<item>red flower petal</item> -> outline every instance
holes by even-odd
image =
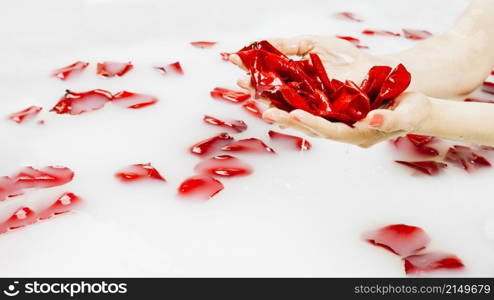
[[[374,245],[382,247],[400,256],[405,257],[414,254],[423,249],[430,243],[430,239],[423,229],[419,227],[402,224],[394,224],[364,234],[364,239]]]
[[[211,198],[221,191],[224,187],[222,183],[218,180],[212,177],[205,175],[197,175],[189,178],[182,182],[178,189],[179,195],[187,197],[197,198],[203,200],[207,200]]]
[[[275,154],[276,152],[262,141],[256,138],[250,138],[239,140],[228,145],[222,148],[223,151],[241,152],[256,153],[266,153]]]
[[[373,35],[390,36],[397,36],[395,37],[401,36],[400,33],[397,33],[385,30],[364,30],[363,29],[362,34],[369,35]]]
[[[288,142],[291,146],[300,151],[307,151],[311,149],[312,145],[306,139],[296,136],[281,133],[271,130],[267,133],[272,140],[276,140],[284,142]]]
[[[235,131],[239,133],[244,131],[247,129],[247,125],[244,121],[238,120],[234,120],[230,122],[223,121],[214,117],[206,115],[202,118],[205,123],[213,125],[230,129]]]
[[[204,41],[197,41],[195,42],[191,42],[190,44],[195,47],[198,48],[204,49],[206,48],[210,48],[216,44],[216,42]]]
[[[380,92],[377,98],[372,105],[372,110],[383,106],[384,105],[393,105],[393,100],[406,90],[410,84],[411,80],[411,75],[405,67],[401,63],[398,66],[394,68],[383,83],[381,87]]]
[[[6,220],[0,223],[0,234],[7,232],[8,230],[12,230],[32,224],[36,222],[36,213],[27,207],[21,207],[15,212]]]
[[[212,153],[216,151],[222,147],[231,143],[235,139],[226,133],[223,133],[201,141],[197,143],[190,147],[190,153],[200,156],[204,156]]]
[[[121,91],[113,95],[112,100],[113,104],[121,105],[131,109],[137,109],[148,106],[152,105],[158,102],[158,99],[152,96],[143,94],[139,94],[131,92],[125,91]]]
[[[156,69],[160,71],[164,74],[170,73],[174,73],[179,75],[183,75],[184,73],[183,69],[179,61],[172,63],[165,66],[159,66],[153,67]]]
[[[62,214],[70,211],[77,205],[78,205],[81,199],[73,193],[64,193],[51,205],[38,213],[34,211],[27,207],[22,207],[18,209],[7,219],[0,223],[0,234],[7,232],[7,231],[12,230],[33,224],[39,220],[44,220],[52,217],[53,216]]]
[[[256,103],[253,101],[247,101],[246,103],[242,105],[243,108],[252,115],[260,119],[264,120],[262,116],[263,114],[263,113]]]
[[[433,161],[413,161],[415,162],[399,161],[395,161],[395,162],[406,166],[425,174],[432,176],[432,175],[436,175],[440,172],[442,168],[446,168],[447,164],[439,162]]]
[[[42,107],[35,106],[31,106],[23,110],[9,115],[8,118],[9,119],[19,124],[24,122],[35,117],[42,109]]]
[[[133,68],[133,66],[131,62],[104,62],[102,63],[98,63],[97,66],[97,75],[103,76],[106,77],[112,77],[116,76],[120,77],[124,75]]]
[[[53,71],[53,76],[58,78],[62,80],[64,80],[68,78],[72,75],[74,75],[83,71],[90,64],[87,62],[77,61],[77,62]]]
[[[455,145],[450,147],[447,152],[445,156],[445,160],[452,163],[462,167],[467,171],[472,171],[478,167],[490,167],[491,165],[489,161],[485,157],[481,156],[476,153],[469,147],[459,145]]]
[[[59,167],[49,166],[39,170],[31,167],[26,167],[21,170],[18,174],[13,177],[16,187],[21,189],[32,188],[46,188],[63,185],[71,181],[74,176],[74,172],[70,169],[66,167]]]
[[[392,70],[392,68],[388,66],[374,66],[369,70],[367,75],[362,82],[360,86],[362,90],[366,93],[371,101],[371,105],[377,98],[381,90],[382,86],[388,77]]]
[[[160,173],[149,163],[143,164],[137,164],[131,165],[121,170],[114,175],[123,182],[132,182],[150,178],[150,179],[154,179],[164,181],[166,181],[164,177],[162,177]]]
[[[107,91],[99,89],[79,93],[66,90],[66,93],[58,103],[50,110],[58,114],[68,114],[75,115],[90,111],[101,109],[107,102],[111,101],[112,97],[111,93]]]
[[[210,93],[211,97],[215,99],[222,100],[226,100],[233,103],[241,103],[250,98],[250,95],[246,93],[238,91],[229,90],[224,88],[217,87],[212,91]]]
[[[242,176],[248,175],[252,173],[252,167],[233,156],[229,155],[219,155],[206,160],[205,160],[196,165],[195,170],[196,172],[208,175],[227,177]]]
[[[413,40],[421,40],[426,39],[431,37],[432,35],[433,34],[428,31],[424,30],[406,29],[402,29],[405,38]]]
[[[474,102],[485,103],[494,104],[494,100],[490,100],[477,98],[468,98],[463,101],[465,102]]]
[[[69,212],[76,206],[80,203],[81,199],[76,195],[72,193],[68,192],[63,194],[50,206],[38,214],[38,220],[42,220],[50,218],[54,216]]]
[[[354,13],[348,12],[340,12],[336,14],[337,17],[348,20],[356,22],[363,22],[363,20],[357,17],[356,16]]]
[[[414,274],[424,272],[428,272],[441,269],[461,269],[465,266],[460,259],[454,255],[436,252],[431,253],[414,255],[409,256],[403,259],[406,274]]]
[[[369,47],[360,44],[360,40],[357,38],[356,38],[349,36],[336,36],[337,38],[349,41],[350,42],[358,48],[364,49],[368,49]]]
[[[439,151],[433,147],[427,146],[430,144],[438,141],[439,139],[431,136],[417,135],[413,134],[409,134],[404,137],[399,137],[392,141],[395,146],[399,149],[405,151],[409,151],[411,150],[417,154],[427,156],[435,156],[439,155]]]
[[[486,81],[484,83],[483,81],[482,87],[482,91],[486,92],[487,93],[494,94],[494,82],[490,82]]]
[[[229,61],[229,56],[230,58],[231,53],[222,52],[221,54],[220,52],[220,55],[222,59],[222,60],[227,61]]]

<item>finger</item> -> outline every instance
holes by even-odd
[[[266,110],[263,114],[264,119],[270,122],[275,122],[281,129],[290,128],[300,131],[312,137],[318,137],[319,135],[310,130],[306,129],[305,127],[301,126],[292,120],[289,113],[274,107]]]
[[[228,60],[242,69],[245,70],[247,70],[242,61],[239,55],[238,55],[234,53],[230,55],[229,56]]]
[[[359,122],[365,124],[371,128],[386,132],[393,132],[401,130],[409,130],[409,123],[407,119],[401,112],[385,109],[377,109],[372,111],[367,115],[365,119]]]
[[[251,94],[255,91],[251,84],[251,81],[250,76],[245,76],[243,77],[238,79],[237,81],[237,85],[241,88],[248,90]]]
[[[314,36],[310,36],[304,35],[306,36],[300,36],[288,38],[277,38],[269,39],[268,42],[272,44],[276,48],[283,53],[287,55],[294,55],[303,56],[310,52],[317,46],[318,42],[318,38]]]

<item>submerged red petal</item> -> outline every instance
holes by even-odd
[[[490,94],[494,94],[494,82],[485,81],[482,85],[482,91],[483,91]]]
[[[97,63],[97,75],[98,75],[106,77],[112,77],[116,76],[120,77],[124,75],[128,72],[133,69],[133,64],[130,62],[110,62],[112,61],[107,62]]]
[[[357,17],[354,13],[350,12],[340,12],[336,14],[337,17],[348,20],[356,22],[363,22],[363,19]]]
[[[16,210],[10,217],[0,223],[0,234],[29,225],[33,224],[39,220],[44,220],[60,214],[66,213],[70,211],[80,203],[81,199],[73,193],[67,192],[58,197],[50,206],[38,212],[33,211],[30,207],[21,207]]]
[[[160,71],[164,74],[173,73],[180,75],[183,75],[184,73],[183,69],[179,61],[163,66],[156,66],[154,67],[155,69]]]
[[[121,91],[113,95],[112,99],[112,103],[124,106],[131,109],[137,109],[148,106],[152,105],[158,102],[158,99],[153,96],[125,91]]]
[[[490,167],[491,163],[484,157],[474,152],[470,147],[458,145],[453,145],[455,146],[450,147],[447,152],[445,156],[445,160],[452,163],[462,167],[467,171],[472,171],[479,167]]]
[[[423,249],[430,243],[430,238],[422,228],[403,224],[394,224],[364,234],[364,239],[374,245],[382,247],[400,256],[405,257],[414,254]]]
[[[215,99],[221,100],[225,100],[234,103],[241,103],[245,101],[250,98],[250,95],[246,93],[238,91],[234,91],[229,89],[219,87],[215,87],[214,90],[210,92],[211,97]]]
[[[13,176],[6,176],[0,177],[0,201],[4,200],[8,197],[12,197],[14,195],[22,194],[25,189],[36,188],[48,188],[63,185],[71,181],[74,177],[74,173],[71,169],[64,167],[57,167],[49,166],[39,170],[32,167],[26,167]]]
[[[442,169],[447,167],[447,164],[441,162],[431,161],[401,161],[397,160],[395,162],[406,166],[413,169],[430,176],[435,175],[437,175],[441,170]]]
[[[95,110],[101,109],[108,102],[112,100],[112,94],[107,91],[99,89],[83,92],[74,92],[67,89],[64,96],[59,101],[50,111],[54,112],[58,114],[68,114],[75,115]]]
[[[50,206],[42,211],[38,215],[38,219],[41,220],[47,219],[52,217],[58,215],[72,211],[76,206],[80,204],[81,198],[73,193],[67,192],[58,197],[56,201]]]
[[[210,176],[206,175],[196,175],[186,179],[186,180],[182,182],[178,189],[179,196],[201,199],[199,200],[207,200],[211,198],[221,191],[224,187],[222,183],[218,180]]]
[[[370,47],[361,44],[360,41],[361,43],[360,39],[354,37],[348,36],[336,36],[337,38],[345,40],[350,42],[355,46],[358,48],[364,49],[368,49]]]
[[[244,176],[248,175],[252,173],[252,167],[246,163],[235,157],[230,155],[219,155],[203,161],[196,165],[195,170],[196,172],[209,175],[227,177]]]
[[[460,269],[464,268],[463,262],[456,256],[451,254],[447,254],[438,252],[433,252],[431,253],[412,255],[407,257],[403,259],[406,274],[413,274],[438,270],[443,269]]]
[[[281,133],[271,130],[268,133],[269,137],[274,141],[287,142],[294,148],[300,151],[306,151],[310,150],[312,146],[310,142],[309,142],[305,139],[300,137]]]
[[[413,40],[421,40],[426,39],[431,37],[432,35],[433,34],[428,31],[424,30],[408,29],[402,29],[405,38]]]
[[[244,121],[238,120],[233,120],[229,122],[223,121],[217,118],[210,116],[206,115],[202,118],[205,123],[221,127],[230,129],[239,133],[244,131],[247,129],[247,125]]]
[[[197,41],[195,42],[191,42],[190,44],[195,47],[198,48],[204,49],[206,48],[210,48],[216,44],[216,42],[204,41]]]
[[[371,30],[367,29],[362,31],[362,34],[369,35],[374,35],[389,36],[393,36],[397,37],[402,35],[400,33],[396,33],[391,31],[383,30]]]
[[[42,109],[42,107],[35,106],[31,106],[27,108],[18,112],[10,114],[7,118],[19,124],[24,122],[35,117]]]
[[[71,76],[81,72],[90,64],[87,62],[77,61],[77,62],[53,71],[53,76],[58,78],[62,80],[65,80]]]
[[[149,162],[144,164],[137,164],[131,165],[121,170],[114,175],[122,181],[127,182],[132,182],[150,178],[150,179],[154,179],[163,181],[167,181]]]
[[[257,104],[253,101],[247,101],[246,103],[241,106],[248,112],[254,116],[258,118],[263,119],[262,117],[263,113]]]
[[[239,152],[256,153],[268,153],[273,154],[276,152],[262,141],[256,138],[249,138],[240,140],[239,140],[228,145],[222,148],[223,151]]]
[[[494,104],[494,100],[483,99],[479,98],[467,98],[463,101],[468,102],[474,102],[485,103]]]
[[[419,135],[413,134],[408,134],[404,137],[398,137],[392,141],[396,148],[400,150],[407,151],[412,150],[414,153],[425,156],[435,156],[439,155],[439,151],[432,147],[428,145],[438,142],[439,140],[438,138],[430,136]]]
[[[197,143],[190,147],[190,152],[195,155],[202,156],[208,155],[220,149],[220,148],[233,142],[234,138],[226,133],[223,133],[201,141]]]

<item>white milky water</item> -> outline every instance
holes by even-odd
[[[0,203],[0,216],[7,217],[20,205],[42,208],[64,191],[71,191],[82,197],[85,203],[76,213],[59,216],[0,236],[0,276],[404,276],[403,266],[398,257],[361,241],[361,233],[377,227],[395,223],[404,223],[423,227],[433,239],[429,249],[455,253],[468,267],[461,273],[433,273],[455,276],[494,276],[493,201],[493,169],[470,175],[452,166],[439,177],[411,176],[412,171],[392,162],[398,156],[386,143],[367,149],[311,138],[312,150],[300,154],[274,146],[280,155],[241,156],[255,168],[253,176],[222,180],[226,189],[207,202],[184,201],[176,197],[176,189],[182,180],[191,175],[199,159],[188,153],[187,148],[198,141],[224,131],[203,123],[202,116],[207,114],[223,119],[242,119],[250,128],[241,134],[232,134],[239,138],[258,137],[268,142],[267,131],[272,127],[248,114],[238,106],[209,98],[209,91],[217,86],[232,88],[243,72],[220,59],[219,52],[235,51],[251,41],[269,37],[305,34],[350,35],[358,37],[375,53],[388,53],[408,47],[416,43],[402,38],[362,36],[358,33],[365,28],[398,31],[402,28],[426,29],[436,34],[443,32],[467,4],[467,0],[403,1],[380,0],[314,1],[112,1],[108,0],[66,1],[17,1],[0,3],[0,38],[4,41],[0,50],[0,114],[5,115],[35,105],[45,107],[36,120],[46,120],[43,126],[34,121],[20,125],[0,119],[0,175],[12,175],[24,166],[64,165],[76,172],[74,180],[66,186],[32,192]],[[65,89],[84,91],[98,88],[116,92],[124,90],[156,96],[161,102],[136,111],[108,104],[100,110],[76,116],[55,114],[47,111],[63,96]],[[113,177],[115,172],[130,164],[151,162],[169,181],[122,184]],[[96,63],[101,61],[133,62],[135,68],[121,78],[102,78],[95,75]],[[90,62],[89,68],[78,77],[63,81],[49,76],[52,70],[72,63],[78,60]],[[163,75],[152,67],[178,61],[182,63],[185,76]],[[366,19],[364,24],[335,19],[332,15],[339,11],[351,11]],[[219,41],[212,49],[194,49],[189,42],[199,40]]]

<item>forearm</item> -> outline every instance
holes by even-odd
[[[409,91],[418,91],[434,97],[446,98],[467,94],[476,89],[487,76],[494,66],[494,0],[473,0],[452,28],[446,33],[429,39],[418,44],[414,47],[395,56],[396,60],[406,65],[412,75],[412,84]]]
[[[492,104],[469,102],[459,102],[430,98],[430,111],[427,118],[421,124],[413,133],[427,135],[436,136],[441,138],[463,142],[494,146],[494,105]]]

